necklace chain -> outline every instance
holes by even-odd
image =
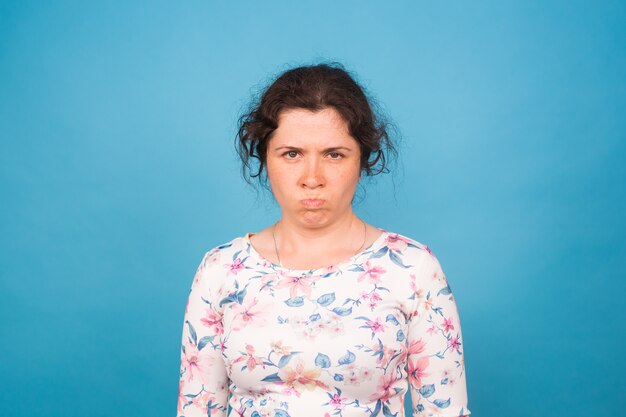
[[[273,225],[272,232],[275,250],[278,261],[279,264],[281,268],[283,267],[282,262],[281,262],[278,249],[275,236],[275,232],[276,226],[280,220]],[[367,227],[365,222],[363,220],[364,230],[363,241],[360,247],[356,250],[355,255],[359,253],[364,246],[366,241]]]

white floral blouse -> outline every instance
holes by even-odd
[[[409,416],[412,412],[404,410],[404,395],[410,390],[414,416],[468,416],[462,337],[458,312],[450,287],[437,259],[426,245],[380,228],[382,233],[370,246],[351,258],[330,267],[310,270],[288,270],[266,260],[250,245],[250,233],[207,251],[197,270],[191,288],[184,318],[177,416],[314,417]]]

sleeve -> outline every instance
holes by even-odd
[[[223,417],[227,416],[228,388],[228,379],[225,365],[222,355],[222,337],[223,333],[222,314],[219,308],[219,285],[215,276],[209,276],[211,271],[212,254],[210,250],[204,256],[195,274],[186,305],[182,334],[180,365],[180,375],[178,395],[177,417],[201,417],[212,416]]]
[[[414,294],[414,302],[408,325],[408,336],[409,350],[407,360],[410,394],[414,416],[445,417],[468,416],[470,412],[467,407],[467,396],[462,336],[457,306],[449,285],[439,262],[433,253],[425,245],[422,263],[415,275],[411,275]]]

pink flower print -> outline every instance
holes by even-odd
[[[345,333],[344,329],[344,325],[342,321],[338,320],[334,320],[330,326],[330,333],[334,335],[335,336],[343,335]]]
[[[427,356],[419,359],[415,362],[409,359],[408,364],[408,370],[409,378],[411,383],[414,387],[418,388],[422,387],[421,378],[429,375],[425,371],[429,365],[429,359]]]
[[[390,249],[388,250],[398,251],[402,251],[406,250],[408,241],[402,237],[396,234],[389,234],[389,235],[386,239],[386,246]]]
[[[202,275],[204,270],[204,266],[201,264],[197,269],[195,275],[194,274],[193,284],[197,284],[199,281]]]
[[[321,330],[326,330],[330,328],[333,322],[333,320],[329,317],[323,319],[314,321],[315,325]]]
[[[376,343],[370,348],[373,353],[371,353],[377,357],[377,362],[379,365],[382,361],[382,358],[380,357],[384,357],[385,353],[385,349],[384,345],[380,345]]]
[[[417,288],[416,278],[412,275],[411,278],[412,278],[411,283],[411,287],[415,295],[415,297],[418,303],[422,303],[425,298],[425,292],[422,288]]]
[[[207,308],[205,317],[200,320],[204,326],[208,327],[210,329],[214,329],[215,334],[223,334],[224,330],[222,322],[222,313],[211,308]]]
[[[357,370],[356,364],[354,362],[352,363],[341,365],[342,367],[342,372],[348,372],[355,373]]]
[[[461,345],[458,337],[452,337],[449,342],[449,346],[454,350],[458,351],[459,350]]]
[[[372,348],[372,350],[376,356],[377,360],[377,364],[383,364],[387,362],[396,352],[396,350],[388,346],[383,345],[381,349],[377,342]]]
[[[225,392],[229,389],[229,382],[228,384],[227,380],[220,380],[216,385],[218,391]]]
[[[450,330],[454,329],[454,325],[452,323],[452,318],[450,317],[450,318],[444,319],[442,326],[444,327],[444,333],[448,333]]]
[[[291,327],[295,333],[303,336],[308,339],[313,340],[317,335],[321,329],[317,322],[321,321],[321,320],[310,322],[309,323],[308,319],[300,316],[292,316],[289,321]]]
[[[306,297],[310,297],[312,288],[315,282],[321,278],[320,276],[284,276],[275,287],[280,288],[289,288],[291,298],[297,297],[299,292],[306,296]]]
[[[384,325],[380,317],[377,317],[375,321],[366,321],[365,324],[371,329],[372,333],[376,333],[381,332],[385,330]]]
[[[190,343],[185,345],[185,351],[182,357],[182,364],[186,369],[187,381],[192,381],[198,376],[204,384],[207,382],[207,372],[213,361],[210,356],[199,351],[196,345]],[[205,348],[209,349],[210,347]]]
[[[321,320],[318,320],[307,324],[304,331],[304,334],[307,338],[312,340],[323,331],[327,329],[327,324]]]
[[[358,376],[361,380],[366,381],[371,380],[373,373],[374,372],[370,369],[364,367],[359,369]]]
[[[440,279],[440,277],[438,271],[434,271],[431,276],[431,280],[434,281],[439,281]]]
[[[231,375],[232,373],[232,368],[234,365],[234,364],[238,362],[237,360],[233,360],[229,358],[225,358],[224,361],[224,365],[227,371],[227,374]]]
[[[291,352],[291,348],[287,346],[283,346],[283,342],[284,341],[280,340],[279,341],[275,341],[271,342],[271,347],[273,352],[277,354],[282,356],[287,355]]]
[[[264,274],[261,278],[260,283],[261,281],[261,286],[262,290],[265,289],[269,289],[277,278],[278,277],[274,274]]]
[[[427,329],[427,333],[431,334],[431,335],[437,332],[437,329],[435,325],[433,324]]]
[[[401,362],[405,362],[407,358],[411,355],[415,355],[420,353],[424,351],[426,344],[421,339],[415,340],[410,342],[408,346],[403,344],[401,347],[401,352],[397,359]]]
[[[256,365],[262,365],[263,363],[262,359],[258,357],[254,356],[255,351],[253,346],[248,344],[246,346],[246,354],[247,358],[246,362],[247,368],[249,371],[253,371],[256,367]],[[265,366],[262,367],[265,368]]]
[[[409,311],[407,311],[408,309],[405,303],[406,302],[400,301],[399,300],[398,309],[399,310],[403,312],[407,312],[407,318],[408,318],[412,317],[413,313]]]
[[[245,267],[240,258],[236,258],[232,263],[227,263],[226,265],[228,268],[229,272],[233,274],[234,275],[238,275],[236,274],[245,268]]]
[[[384,350],[383,363],[387,363],[396,353],[397,351],[394,349],[390,347],[385,347]]]
[[[205,265],[210,265],[215,264],[219,261],[220,257],[220,253],[217,249],[216,251],[213,251],[208,257],[206,261]]]
[[[424,351],[426,344],[422,339],[418,339],[420,340],[415,340],[411,341],[409,345],[408,352],[409,355],[413,355],[418,354]]]
[[[243,354],[239,356],[234,360],[232,362],[233,365],[241,362],[245,360],[245,355]]]
[[[303,332],[308,323],[307,319],[303,317],[298,315],[293,315],[289,320],[289,324],[294,331],[299,333]]]
[[[433,303],[432,296],[431,298],[423,300],[422,305],[424,311],[427,311],[431,309],[433,305]]]
[[[455,381],[456,382],[452,376],[450,369],[444,369],[441,373],[441,377],[442,383],[444,383],[448,385],[454,385]]]
[[[300,392],[296,390],[293,386],[286,386],[282,391],[282,393],[288,396],[293,395],[297,396],[295,397],[299,397],[301,396]]]
[[[330,401],[330,405],[331,405],[336,409],[341,409],[347,401],[347,397],[342,397],[337,393],[335,394],[334,394]]]
[[[362,266],[364,270],[357,279],[360,283],[364,278],[368,278],[370,283],[376,284],[381,282],[380,275],[387,271],[383,267],[377,266],[372,265],[368,259]]]
[[[312,391],[317,387],[328,389],[327,385],[318,379],[321,376],[322,368],[316,367],[309,369],[305,369],[303,358],[298,358],[294,367],[288,366],[281,368],[278,374],[282,381],[288,386],[292,386],[297,391],[305,390]]]
[[[346,377],[345,377],[344,381],[346,385],[359,385],[361,381],[361,379],[360,377],[357,373],[353,372]]]
[[[384,375],[380,377],[376,392],[370,398],[371,401],[375,401],[380,400],[384,402],[388,401],[396,393],[393,386],[396,380],[391,372],[389,375]]]
[[[204,391],[205,392],[202,392],[198,395],[192,398],[191,399],[193,406],[202,410],[203,415],[207,415],[208,411],[208,402],[210,401],[214,401],[215,403],[215,398],[210,396],[208,392]]]
[[[270,311],[271,305],[267,303],[258,304],[258,300],[255,296],[254,298],[245,300],[242,304],[233,303],[233,309],[235,313],[233,320],[233,330],[239,330],[251,324],[255,324],[257,326],[264,326],[266,323],[266,317]]]
[[[378,304],[382,299],[378,293],[374,292],[375,293],[372,293],[369,299],[369,306],[372,312],[375,308],[376,308]]]

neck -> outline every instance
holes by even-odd
[[[331,248],[339,246],[346,247],[354,247],[355,252],[362,242],[364,233],[364,222],[361,220],[350,210],[346,215],[331,224],[319,226],[311,226],[303,224],[288,217],[282,217],[277,223],[275,227],[276,238],[282,258],[299,253],[322,253]]]

